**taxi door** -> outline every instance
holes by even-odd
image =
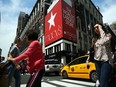
[[[86,66],[86,64],[87,56],[85,56],[80,58],[79,58],[70,63],[69,66],[70,68],[69,77],[80,78],[84,78],[88,76],[88,70]]]
[[[79,78],[89,78],[90,70],[86,65],[86,61],[88,57],[89,56],[83,56],[82,58],[78,59],[78,63],[76,67],[75,68],[75,72],[77,73],[76,77]]]

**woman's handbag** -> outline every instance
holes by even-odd
[[[0,63],[0,87],[8,87],[8,75],[7,68],[12,62],[7,61],[7,62]]]

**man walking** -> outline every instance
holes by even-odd
[[[14,64],[12,63],[8,68],[8,85],[10,86],[12,81],[12,77],[14,77],[15,81],[15,87],[20,87],[21,78],[20,73],[20,65],[18,63]],[[20,49],[21,43],[21,39],[19,38],[17,38],[14,45],[13,46],[10,51],[10,52],[9,56],[13,58],[19,56],[20,52],[19,47]]]

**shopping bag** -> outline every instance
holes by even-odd
[[[8,74],[7,67],[13,63],[10,61],[5,61],[7,62],[0,63],[0,87],[8,87]]]
[[[8,75],[7,74],[5,75],[0,76],[0,87],[8,87]]]

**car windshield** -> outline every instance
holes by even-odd
[[[49,64],[60,64],[60,62],[58,61],[47,61],[44,63]]]

